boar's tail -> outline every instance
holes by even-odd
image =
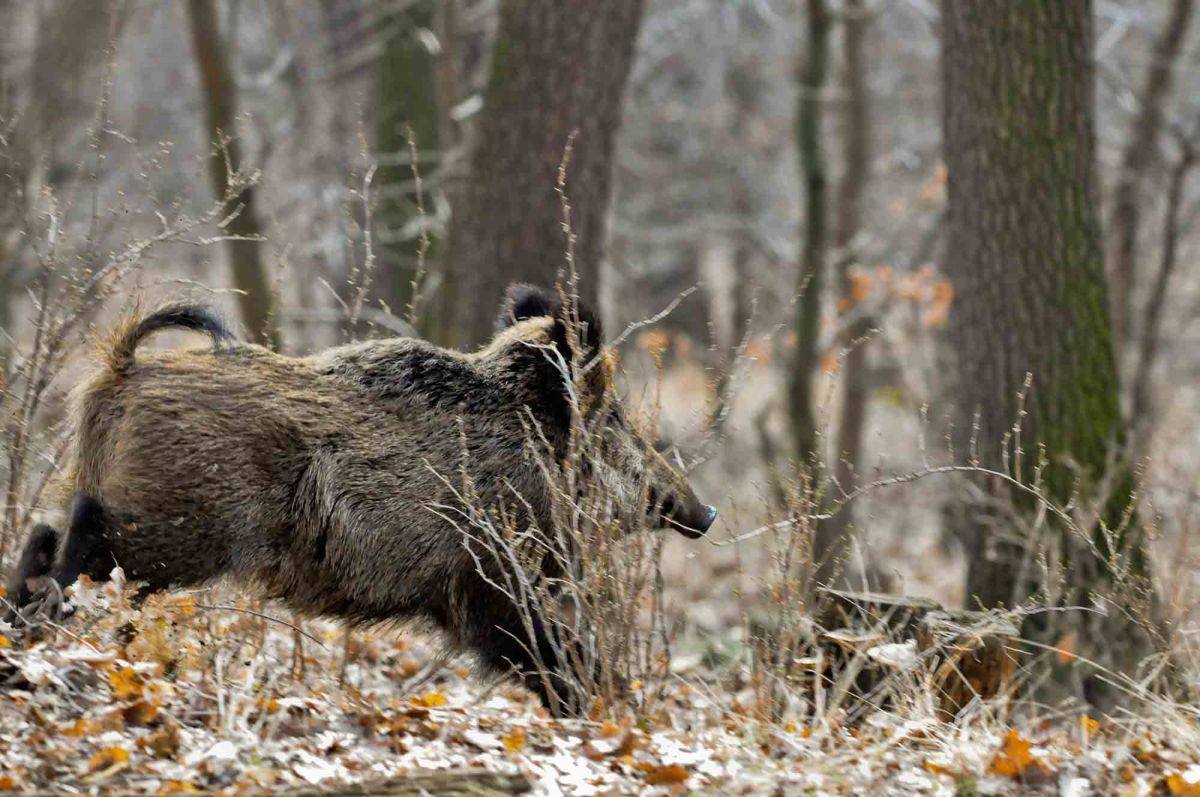
[[[200,305],[174,304],[165,306],[145,316],[134,316],[116,328],[103,350],[106,361],[113,373],[122,374],[130,368],[134,361],[134,353],[139,343],[154,332],[169,328],[183,328],[207,334],[216,345],[232,340],[234,336],[221,316],[212,308]]]

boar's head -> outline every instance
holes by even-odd
[[[622,497],[642,501],[648,526],[673,528],[689,538],[704,536],[716,519],[716,509],[700,501],[681,471],[671,466],[631,418],[612,386],[614,370],[612,353],[605,351],[601,323],[590,307],[555,290],[549,291],[525,284],[514,284],[508,288],[497,323],[500,336],[526,322],[543,325],[549,342],[537,347],[540,366],[527,371],[544,384],[539,386],[543,417],[553,417],[552,425],[560,429],[569,428],[573,422],[580,421],[589,451],[580,460],[588,478],[598,479],[603,488]]]

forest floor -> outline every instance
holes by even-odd
[[[428,637],[401,630],[349,636],[332,623],[304,622],[303,630],[272,618],[278,608],[236,600],[221,591],[154,597],[135,610],[120,585],[84,583],[70,594],[76,612],[47,638],[26,646],[0,635],[0,791],[247,794],[274,791],[411,794],[411,783],[425,784],[429,793],[654,794],[1200,794],[1200,736],[1190,710],[1166,705],[1151,721],[1132,717],[1104,719],[977,703],[954,723],[939,721],[926,694],[848,723],[840,711],[825,711],[815,724],[763,721],[753,709],[753,693],[737,662],[706,670],[698,655],[678,655],[673,670],[656,684],[634,684],[644,708],[622,720],[554,720],[527,693],[503,680],[479,678],[467,660],[441,656]],[[358,792],[346,790],[347,784],[367,784]],[[451,773],[447,782],[430,773]]]

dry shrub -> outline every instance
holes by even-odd
[[[523,675],[539,680],[547,692],[556,695],[567,713],[583,710],[598,716],[614,716],[631,707],[649,711],[656,698],[656,687],[669,673],[671,632],[664,606],[664,584],[660,565],[666,536],[648,517],[647,508],[654,502],[649,472],[631,473],[606,458],[607,417],[618,399],[610,379],[597,379],[596,369],[606,367],[600,354],[593,362],[566,363],[556,349],[546,348],[543,353],[555,361],[568,387],[572,420],[563,457],[531,414],[526,420],[527,442],[523,455],[535,463],[546,485],[548,529],[525,519],[534,516],[531,499],[512,490],[508,506],[483,506],[473,491],[468,461],[458,474],[439,474],[454,493],[456,504],[429,507],[457,527],[480,576],[516,607],[523,627],[519,642],[537,665],[537,673]],[[641,434],[636,435],[647,461],[657,456]],[[548,641],[559,668],[542,654],[538,640]],[[639,425],[656,426],[652,418]]]

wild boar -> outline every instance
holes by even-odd
[[[647,526],[669,526],[696,538],[709,529],[716,515],[628,424],[619,401],[595,401],[599,393],[610,395],[599,320],[586,306],[569,315],[559,294],[517,284],[507,291],[493,341],[477,352],[461,353],[409,338],[357,342],[305,357],[289,357],[235,339],[217,314],[201,306],[175,305],[119,325],[101,346],[101,366],[75,393],[73,454],[68,478],[71,503],[66,533],[40,524],[30,534],[8,592],[18,622],[84,574],[102,580],[116,565],[150,591],[199,585],[226,574],[303,613],[367,624],[420,618],[432,622],[493,670],[515,671],[551,710],[563,710],[555,691],[533,672],[538,656],[551,672],[563,666],[539,626],[531,643],[515,606],[480,571],[454,522],[428,507],[455,503],[454,481],[467,477],[480,506],[503,505],[542,529],[550,522],[545,474],[530,453],[531,427],[558,456],[564,456],[575,406],[594,414],[605,439],[603,460],[646,497]],[[140,341],[167,327],[207,333],[212,348],[135,353]]]

